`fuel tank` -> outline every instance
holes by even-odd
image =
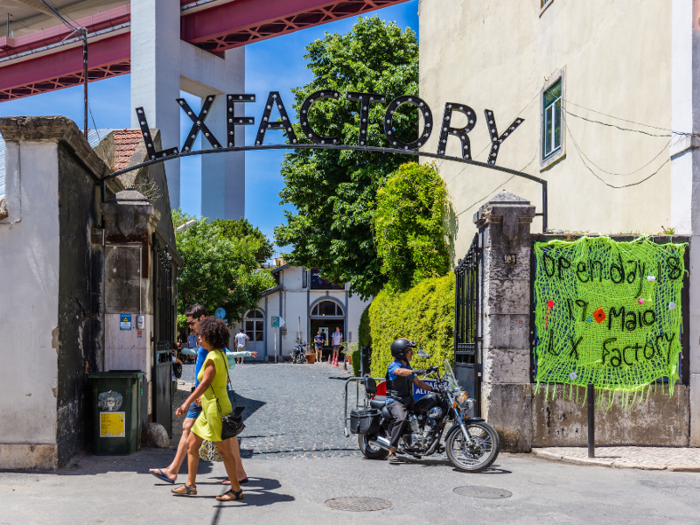
[[[427,415],[428,411],[433,408],[440,406],[441,402],[438,394],[430,392],[417,401],[414,405],[412,410],[415,414],[420,415]]]

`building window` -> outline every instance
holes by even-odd
[[[342,307],[337,303],[333,301],[322,301],[314,306],[311,313],[311,317],[344,317],[344,313]]]
[[[543,91],[543,117],[542,140],[542,162],[557,160],[563,151],[562,144],[562,136],[563,114],[562,110],[563,90],[563,79],[560,77],[557,81]]]
[[[262,312],[256,309],[247,313],[244,322],[244,328],[246,333],[250,339],[250,341],[261,342],[264,340],[264,316]]]

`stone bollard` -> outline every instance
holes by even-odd
[[[531,409],[532,391],[530,376],[530,314],[531,308],[530,287],[531,257],[530,226],[535,214],[535,207],[528,201],[508,192],[504,191],[480,208],[473,220],[484,235],[482,265],[483,279],[482,308],[483,324],[481,405],[482,415],[499,433],[502,450],[513,452],[530,452],[532,437]]]

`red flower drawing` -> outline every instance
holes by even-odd
[[[602,323],[606,318],[606,316],[605,312],[603,308],[600,308],[594,312],[593,316],[598,324]]]

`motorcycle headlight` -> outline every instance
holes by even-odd
[[[456,400],[459,407],[464,410],[468,410],[472,408],[476,400],[468,397],[468,392],[463,392],[459,394]]]

